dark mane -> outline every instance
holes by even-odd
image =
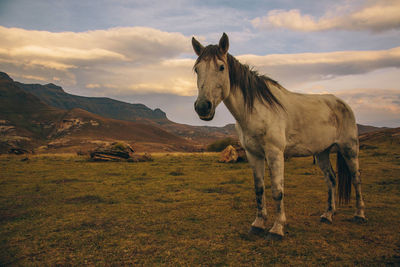
[[[243,95],[246,106],[251,110],[254,104],[254,100],[256,97],[274,107],[279,106],[283,108],[282,104],[279,101],[273,94],[270,88],[268,83],[271,83],[279,87],[280,87],[278,82],[264,75],[260,75],[257,71],[253,70],[246,64],[242,64],[235,58],[231,54],[227,54],[230,80],[231,88],[239,87]]]
[[[282,104],[279,101],[273,94],[268,84],[271,83],[280,88],[280,84],[276,81],[264,75],[260,75],[257,71],[253,70],[246,64],[241,64],[238,60],[228,53],[227,58],[228,64],[231,89],[238,87],[241,91],[246,105],[249,110],[252,110],[254,105],[254,101],[256,97],[261,100],[274,107],[278,106],[283,108]],[[196,61],[195,65],[203,59],[208,59],[212,58],[215,62],[216,58],[222,60],[223,56],[221,53],[218,45],[208,45],[203,51]]]

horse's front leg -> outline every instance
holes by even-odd
[[[254,180],[255,191],[257,208],[256,217],[254,221],[251,226],[250,233],[253,234],[260,234],[264,233],[266,227],[267,215],[265,201],[265,195],[264,191],[265,187],[264,183],[265,165],[265,161],[264,157],[259,157],[246,151],[247,157],[251,167],[252,167]]]
[[[284,208],[284,204],[283,200],[284,194],[284,158],[283,151],[277,148],[269,148],[266,152],[266,157],[269,168],[271,181],[272,196],[275,202],[276,206],[277,214],[273,227],[269,231],[270,236],[273,237],[282,238],[284,235],[284,226],[286,222],[286,218]]]

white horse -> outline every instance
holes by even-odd
[[[265,202],[264,185],[265,159],[269,168],[271,181],[272,197],[276,205],[277,215],[273,226],[269,231],[269,236],[275,238],[282,238],[284,234],[284,227],[286,220],[283,201],[284,193],[284,158],[289,157],[314,155],[325,177],[325,181],[328,186],[328,203],[326,211],[321,215],[321,222],[331,223],[335,210],[336,178],[329,159],[329,154],[332,147],[337,147],[339,186],[339,203],[349,203],[352,183],[356,192],[356,211],[354,217],[356,221],[362,222],[366,221],[364,212],[365,208],[361,192],[361,184],[358,159],[359,149],[357,128],[354,115],[350,107],[341,100],[332,95],[311,95],[295,93],[288,91],[275,81],[252,70],[248,66],[241,63],[228,53],[229,43],[228,36],[224,33],[221,38],[218,45],[203,46],[193,36],[192,45],[194,50],[198,57],[194,66],[194,70],[197,74],[198,97],[195,103],[195,110],[202,120],[212,120],[217,106],[222,100],[236,120],[236,128],[241,143],[245,149],[250,164],[253,170],[257,208],[256,218],[251,226],[250,233],[261,234],[266,229],[267,215]]]

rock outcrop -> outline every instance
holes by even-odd
[[[138,162],[153,161],[151,154],[145,153],[144,155],[134,154],[135,152],[133,148],[128,144],[120,142],[114,142],[113,144],[100,146],[90,153],[91,160],[96,161],[117,161]]]
[[[101,146],[100,146],[90,153],[90,156],[93,161],[116,161],[127,160],[131,158],[132,158],[134,151],[132,147],[128,144],[119,142],[115,142],[109,145]]]

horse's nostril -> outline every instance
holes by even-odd
[[[206,101],[207,106],[207,110],[210,111],[212,106],[212,103],[210,101]]]
[[[212,103],[210,101],[206,100],[202,101],[196,101],[195,104],[195,109],[198,114],[202,116],[205,116],[209,114],[211,110],[212,106]]]

